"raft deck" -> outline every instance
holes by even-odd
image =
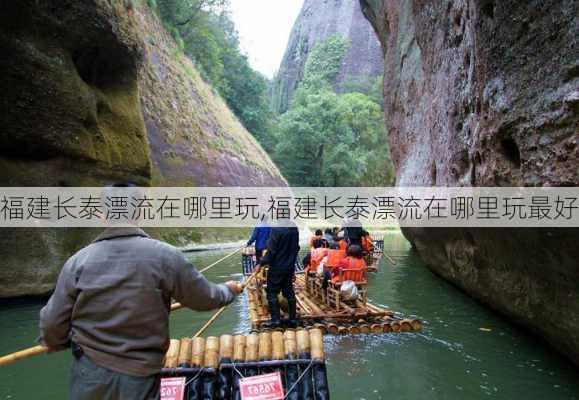
[[[311,296],[306,290],[305,273],[296,274],[294,285],[297,303],[298,317],[302,326],[318,328],[328,334],[359,334],[418,331],[423,327],[420,320],[413,318],[404,318],[390,310],[378,306],[371,303],[358,300],[343,304],[338,311],[324,302],[320,298]],[[270,320],[270,316],[264,286],[262,279],[255,279],[246,288],[249,301],[249,313],[253,330],[258,331],[263,330],[263,324]]]

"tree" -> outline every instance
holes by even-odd
[[[238,34],[228,12],[229,0],[158,0],[158,12],[165,25],[178,42],[182,41],[185,54],[194,61],[204,79],[216,89],[242,123],[262,144],[268,150],[274,146],[271,134],[274,118],[269,105],[268,93],[269,83],[265,77],[251,68],[247,58],[240,50]]]
[[[306,63],[304,78],[295,93],[293,102],[289,110],[281,117],[276,134],[277,143],[274,158],[291,185],[316,186],[359,186],[388,184],[392,182],[393,170],[388,149],[381,105],[365,94],[356,92],[339,95],[333,90],[332,85],[348,45],[346,40],[338,36],[333,36],[315,47]]]

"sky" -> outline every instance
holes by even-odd
[[[278,69],[284,54],[293,24],[301,9],[304,0],[230,0],[232,17],[240,36],[240,43],[242,50],[248,55],[250,64],[255,69],[271,79]]]

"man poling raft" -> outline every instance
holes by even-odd
[[[156,399],[159,394],[159,374],[169,342],[168,321],[172,297],[184,306],[199,311],[211,310],[231,303],[243,288],[233,281],[218,285],[210,282],[189,263],[178,249],[149,237],[146,233],[135,226],[110,226],[95,241],[72,256],[65,264],[58,279],[55,291],[40,315],[40,340],[48,352],[71,348],[74,356],[70,386],[70,398],[74,400],[139,399]],[[123,192],[124,196],[138,198],[142,197],[137,188],[126,183],[103,188],[101,196],[103,210],[107,209],[106,199]]]
[[[299,232],[297,226],[292,222],[289,221],[273,228],[267,244],[267,251],[255,268],[258,272],[261,268],[261,265],[268,265],[267,276],[266,296],[270,314],[270,321],[263,323],[269,328],[275,329],[283,326],[293,328],[297,327],[297,307],[293,284],[295,273],[295,265],[299,250]],[[282,321],[280,305],[277,298],[281,291],[287,303],[288,318]]]
[[[330,398],[323,345],[322,331],[318,329],[302,330],[271,331],[232,336],[185,338],[171,341],[165,360],[165,365],[161,372],[162,377],[185,377],[187,382],[185,398],[189,400],[207,400],[211,399],[228,400],[241,400],[242,387],[246,385],[243,378],[280,372],[284,398],[295,400],[326,400]]]

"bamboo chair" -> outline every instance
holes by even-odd
[[[328,284],[326,298],[326,302],[330,307],[334,307],[339,312],[342,304],[347,302],[341,301],[340,290],[342,282],[349,280],[354,281],[358,289],[358,299],[364,306],[367,302],[367,287],[366,270],[352,269],[342,269],[339,273],[339,280],[335,283],[331,281]]]

